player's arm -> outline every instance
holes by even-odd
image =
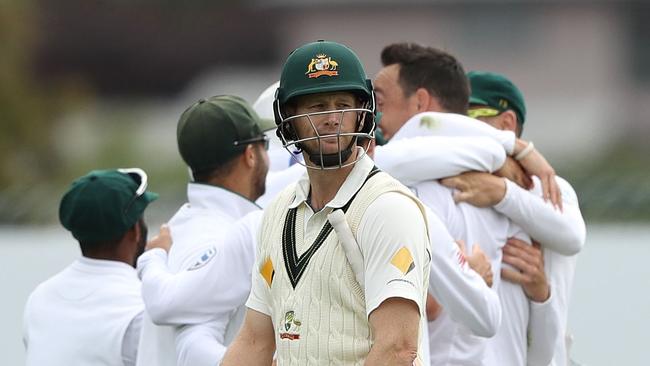
[[[431,244],[431,261],[429,283],[429,291],[443,307],[447,309],[453,319],[465,325],[477,336],[490,337],[495,334],[501,321],[501,307],[497,293],[489,287],[481,276],[469,266],[454,239],[462,237],[464,229],[464,222],[453,202],[450,198],[450,190],[434,182],[425,182],[416,186],[418,195],[427,206],[426,210]]]
[[[382,304],[369,314],[369,321],[373,336],[373,344],[365,362],[365,366],[394,365],[412,366],[418,351],[418,334],[420,315],[418,306],[415,302],[402,298],[388,298]]]
[[[271,318],[271,297],[270,290],[275,276],[269,275],[267,265],[273,266],[270,254],[264,246],[262,240],[263,228],[258,231],[257,240],[262,244],[257,247],[256,261],[251,273],[251,290],[246,304],[247,310],[243,324],[239,332],[229,347],[220,365],[270,365],[276,348],[275,335]],[[266,215],[271,214],[267,210]]]
[[[564,337],[561,333],[561,324],[559,308],[555,297],[551,294],[547,300],[540,303],[532,301],[529,302],[530,310],[529,314],[528,333],[529,342],[527,356],[527,365],[532,366],[544,366],[549,365],[555,353],[557,342],[564,342]]]
[[[440,181],[444,185],[457,190],[453,198],[458,202],[466,202],[479,207],[491,207],[505,215],[518,225],[528,234],[544,246],[563,255],[573,255],[580,251],[584,244],[586,228],[578,204],[576,194],[568,183],[560,178],[556,178],[562,192],[563,210],[556,209],[551,203],[544,201],[539,181],[535,178],[536,183],[532,191],[528,191],[520,187],[509,180],[488,174],[476,172],[468,172],[455,177],[446,178]]]
[[[212,366],[219,362],[223,357],[226,351],[226,347],[224,344],[223,336],[217,328],[217,324],[213,322],[206,322],[206,323],[177,327],[175,329],[175,343],[177,360],[176,366]]]
[[[246,313],[244,322],[238,334],[228,349],[220,365],[225,366],[254,365],[270,365],[273,361],[273,355],[275,351],[275,337],[272,322],[270,317],[263,313],[249,308]]]
[[[418,354],[419,320],[424,316],[429,262],[429,245],[424,217],[413,199],[399,193],[386,193],[377,198],[366,210],[357,230],[357,238],[363,254],[365,272],[364,283],[367,315],[373,332],[373,345],[367,358],[365,365],[412,365]]]
[[[179,325],[184,324],[196,324],[228,314],[235,308],[244,303],[250,290],[250,275],[253,264],[255,247],[253,231],[247,226],[256,224],[253,220],[240,220],[222,239],[223,243],[218,243],[198,254],[190,267],[177,273],[172,273],[167,266],[167,254],[164,249],[164,245],[155,245],[150,242],[148,249],[139,259],[137,267],[142,283],[142,295],[148,313],[154,323]],[[223,276],[227,269],[228,273],[227,279]]]
[[[557,302],[552,293],[550,284],[546,276],[544,266],[543,253],[538,243],[531,244],[515,238],[509,238],[503,249],[503,260],[504,264],[501,273],[503,279],[521,285],[529,300],[528,347],[528,365],[548,365],[553,357],[556,343],[561,338],[560,315]]]
[[[459,174],[466,171],[477,171],[492,172],[497,170],[503,165],[506,155],[502,146],[489,137],[457,137],[435,136],[423,136],[404,139],[391,140],[388,144],[376,147],[374,159],[378,167],[391,175],[407,186],[423,181],[438,179]]]
[[[489,287],[481,276],[469,267],[458,247],[439,218],[434,213],[428,213],[428,217],[431,242],[431,258],[429,285],[429,291],[442,306],[447,309],[453,319],[466,326],[477,336],[490,337],[496,333],[501,321],[501,305],[497,294]]]
[[[542,198],[542,191],[538,179],[534,179],[535,184],[533,189],[529,191],[523,189],[510,181],[506,181],[506,191],[503,198],[492,207],[507,216],[533,238],[547,248],[564,255],[572,255],[577,254],[585,244],[586,230],[585,223],[580,211],[577,196],[570,184],[558,176],[557,181],[561,191],[563,206],[562,210],[557,210]]]
[[[487,137],[495,141],[500,144],[509,156],[516,152],[516,135],[511,131],[500,130],[480,121],[464,115],[450,113],[432,112],[424,112],[414,116],[404,124],[391,140],[391,141],[418,136],[478,137]]]
[[[560,204],[560,193],[555,180],[555,171],[539,152],[530,146],[528,142],[515,137],[514,133],[510,131],[502,131],[479,121],[462,115],[433,112],[425,112],[414,116],[401,128],[391,140],[392,142],[404,139],[408,139],[418,136],[476,137],[487,137],[498,143],[505,151],[507,155],[517,156],[526,150],[525,156],[521,157],[519,161],[528,174],[537,176],[541,179],[544,199],[549,199],[556,205]],[[458,150],[458,148],[445,151],[437,151],[438,153],[430,156],[431,161],[444,165],[457,163],[457,159],[463,159],[462,155],[455,156],[459,152],[469,153],[464,149]],[[472,168],[461,170],[442,176],[433,176],[423,177],[427,179],[437,179],[456,175],[465,171],[486,171],[491,172],[501,167],[504,161],[500,160],[499,165],[490,170]],[[432,145],[422,147],[427,149],[436,148]],[[479,155],[477,159],[486,158],[487,155]],[[378,164],[383,170],[387,169]],[[422,170],[421,166],[415,167]],[[420,172],[421,178],[424,173]]]

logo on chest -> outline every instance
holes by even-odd
[[[296,340],[300,339],[300,329],[302,324],[300,320],[295,317],[295,311],[288,311],[285,313],[284,322],[280,326],[279,333],[280,339]]]

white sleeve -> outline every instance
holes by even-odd
[[[426,180],[438,179],[456,175],[468,171],[494,172],[504,164],[506,157],[505,151],[501,145],[491,138],[478,136],[472,137],[418,136],[406,139],[391,140],[388,144],[376,147],[374,158],[378,167],[393,176],[405,185],[409,185]]]
[[[246,307],[264,314],[271,317],[271,303],[270,285],[264,278],[261,272],[265,267],[267,261],[271,261],[271,258],[262,253],[262,249],[261,231],[261,227],[257,234],[257,240],[259,244],[257,247],[255,263],[252,269],[251,278],[251,290],[248,298],[246,302]],[[264,216],[270,213],[266,210]],[[265,221],[263,217],[262,221]]]
[[[388,298],[397,297],[413,301],[418,307],[421,313],[425,312],[426,287],[425,283],[427,271],[429,264],[429,245],[424,218],[420,210],[412,199],[400,193],[390,192],[381,195],[372,203],[368,206],[358,227],[356,236],[363,255],[365,272],[364,277],[364,284],[367,316]]]
[[[556,178],[561,190],[563,203],[563,211],[556,210],[551,203],[545,202],[542,197],[540,180],[534,176],[534,187],[532,191],[527,191],[510,181],[506,179],[506,193],[502,201],[492,207],[499,212],[505,215],[518,225],[535,240],[539,242],[545,247],[563,255],[573,255],[579,252],[585,243],[586,229],[579,207],[576,193],[567,181],[561,178]]]
[[[423,112],[412,117],[404,124],[390,141],[418,136],[454,136],[458,137],[479,136],[488,137],[499,143],[508,155],[511,155],[515,147],[516,135],[511,131],[506,131],[500,130],[480,121],[464,115],[450,113],[432,112]]]
[[[531,366],[546,366],[550,364],[555,352],[557,342],[564,340],[561,334],[560,315],[557,303],[551,290],[551,296],[545,302],[540,303],[529,301],[530,306],[528,330],[528,337],[529,341],[527,357],[527,364]]]
[[[167,265],[165,252],[161,249],[153,249],[140,256],[137,267],[142,283],[142,294],[146,309],[153,322],[159,325],[168,324],[194,324],[229,315],[231,311],[244,303],[250,290],[251,270],[254,262],[255,240],[248,222],[240,221],[223,237],[223,242],[216,244],[196,257],[192,266],[177,273],[171,273]]]
[[[140,312],[132,319],[127,328],[123,338],[122,347],[122,359],[125,366],[135,366],[137,360],[138,346],[142,327],[143,319],[143,312]]]
[[[188,326],[184,326],[177,329],[176,336],[176,344],[177,366],[212,366],[219,365],[226,351],[226,347],[223,343],[223,336],[211,323],[205,323]]]
[[[483,337],[491,337],[496,333],[501,321],[501,306],[498,296],[495,291],[489,288],[481,276],[469,268],[465,258],[441,221],[436,215],[428,210],[429,232],[431,240],[432,256],[430,269],[429,290],[431,294],[449,313],[454,320],[468,327],[475,335]]]

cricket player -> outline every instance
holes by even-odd
[[[493,204],[496,209],[505,212],[534,238],[543,243],[543,261],[539,262],[540,251],[528,246],[510,244],[505,247],[504,263],[516,267],[503,268],[502,273],[505,280],[499,292],[502,304],[513,311],[518,311],[517,316],[506,316],[495,337],[490,340],[487,355],[492,365],[548,365],[549,353],[553,358],[551,365],[569,365],[566,335],[569,299],[576,265],[576,255],[584,245],[586,228],[579,207],[576,193],[567,181],[558,177],[557,181],[562,193],[563,211],[552,210],[546,205],[540,205],[530,201],[539,201],[541,191],[537,181],[530,194],[522,194],[521,188],[508,181],[500,201]],[[512,131],[521,136],[526,116],[526,109],[523,94],[509,79],[498,73],[473,71],[467,74],[472,89],[469,114],[498,129]],[[560,339],[540,349],[535,347],[535,343],[526,342],[529,338],[534,341],[537,336],[529,330],[536,328],[520,320],[525,318],[532,294],[528,286],[532,279],[529,268],[541,266],[549,277],[560,314]],[[492,177],[478,175],[479,179],[472,182],[472,186],[485,195],[491,194],[487,188]],[[526,225],[535,220],[556,230],[539,230],[540,225]],[[520,260],[510,253],[525,253]],[[530,314],[529,322],[535,320],[534,314]],[[503,352],[508,349],[516,350],[516,352]],[[536,309],[531,305],[531,313]],[[515,289],[506,292],[511,286]],[[468,202],[474,201],[468,196]],[[518,194],[522,199],[515,199]]]
[[[147,191],[147,176],[141,169],[95,170],[75,180],[62,198],[59,209],[59,220],[80,244],[82,256],[59,273],[39,285],[31,294],[26,304],[24,316],[24,340],[26,351],[26,365],[100,365],[129,366],[135,363],[144,307],[140,294],[140,284],[134,267],[137,258],[144,250],[147,237],[147,228],[143,219],[143,213],[150,203],[157,198],[157,194]]]
[[[500,168],[505,161],[505,151],[515,145],[515,137],[513,133],[491,129],[493,133],[489,136],[465,136],[461,137],[431,136],[395,141],[388,145],[376,146],[374,152],[376,165],[402,182],[414,183],[421,181],[423,176],[433,179],[472,170],[493,172]],[[430,230],[429,235],[433,246],[430,276],[430,291],[449,309],[453,318],[463,322],[473,333],[486,337],[495,335],[501,316],[501,311],[496,293],[492,291],[475,271],[469,270],[467,264],[473,269],[483,266],[487,259],[478,259],[482,254],[469,254],[467,263],[457,261],[463,256],[454,242],[445,230]],[[284,170],[276,170],[277,174],[270,173],[267,179],[267,192],[258,202],[273,197],[288,184],[277,176],[286,177],[285,173],[294,174],[298,164]],[[272,112],[272,105],[275,92],[270,92],[267,87],[254,104],[260,115],[266,117]],[[277,158],[277,165],[285,164],[283,158]],[[286,153],[274,155],[286,157],[292,156]],[[454,115],[448,114],[447,117],[453,120]],[[273,83],[270,88],[278,85]]]
[[[142,293],[150,321],[146,322],[140,342],[139,365],[214,365],[222,358],[226,348],[243,320],[243,306],[250,289],[250,274],[254,259],[254,241],[245,240],[238,246],[235,241],[225,239],[237,234],[235,223],[246,215],[261,211],[254,201],[264,193],[266,176],[269,162],[266,150],[267,142],[264,131],[275,125],[260,118],[243,99],[233,96],[217,96],[195,102],[182,113],[178,124],[177,135],[179,151],[192,173],[193,181],[188,184],[188,203],[184,204],[169,222],[173,243],[168,255],[163,248],[153,248],[145,253],[137,264],[143,283]],[[163,269],[166,265],[173,274],[199,271],[212,261],[218,262],[217,273],[209,272],[212,276],[201,281],[186,282],[182,287],[175,286]],[[194,304],[196,308],[203,306],[202,296],[218,296],[218,301],[211,303],[212,307],[202,308],[198,315],[179,311],[179,302]],[[219,292],[202,293],[207,281]]]
[[[375,127],[374,97],[370,83],[357,56],[348,47],[333,42],[319,41],[304,45],[291,53],[284,65],[275,104],[278,133],[284,144],[301,149],[308,175],[286,189],[267,207],[263,220],[251,294],[247,303],[249,308],[242,329],[225,356],[223,365],[270,364],[276,350],[279,365],[331,364],[420,365],[421,351],[420,337],[424,329],[424,310],[429,271],[429,241],[424,209],[408,189],[377,169],[359,144],[367,146]],[[342,210],[358,245],[363,262],[363,283],[359,283],[328,220],[334,210]]]
[[[453,125],[444,122],[443,114],[425,111],[453,112],[463,114],[467,110],[468,92],[467,82],[462,67],[452,56],[440,51],[413,44],[395,44],[385,48],[382,55],[383,68],[375,79],[379,108],[384,114],[381,127],[386,129],[385,134],[395,140],[431,134],[450,133],[493,133],[484,128],[480,131],[473,128],[476,123],[466,117],[456,116],[457,123]],[[478,209],[466,204],[455,205],[452,198],[452,192],[436,182],[429,181],[413,186],[417,193],[443,220],[454,237],[463,239],[470,245],[479,238],[483,247],[491,258],[495,273],[495,288],[498,288],[502,250],[508,237],[510,223],[507,217],[493,210]],[[430,326],[430,335],[432,364],[458,364],[477,365],[484,364],[485,340],[475,336],[471,331],[458,324],[443,308],[441,314]],[[529,149],[522,158],[522,162],[543,173],[546,195],[558,199],[552,179],[555,173],[540,155]],[[550,333],[556,328],[557,311],[547,291],[540,305],[547,311]],[[519,156],[528,144],[518,139],[511,152]]]

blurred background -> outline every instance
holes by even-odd
[[[73,239],[57,224],[58,202],[70,181],[92,169],[139,166],[149,172],[151,189],[162,196],[148,212],[151,231],[170,216],[185,199],[186,169],[176,151],[176,122],[181,112],[196,99],[222,93],[237,94],[253,102],[261,91],[278,79],[283,60],[297,46],[320,38],[347,44],[359,54],[371,78],[380,68],[379,53],[385,45],[400,41],[412,41],[444,49],[457,57],[467,70],[492,70],[509,76],[526,96],[528,115],[524,133],[577,191],[588,228],[588,242],[578,262],[570,324],[574,335],[573,358],[582,365],[644,364],[641,355],[650,321],[649,269],[642,260],[650,254],[650,144],[650,3],[645,1],[510,1],[468,0],[460,1],[279,0],[203,1],[142,0],[138,1],[25,0],[0,3],[0,280],[4,294],[0,340],[0,364],[18,365],[24,362],[21,338],[22,305],[35,285],[61,269],[79,254]]]

